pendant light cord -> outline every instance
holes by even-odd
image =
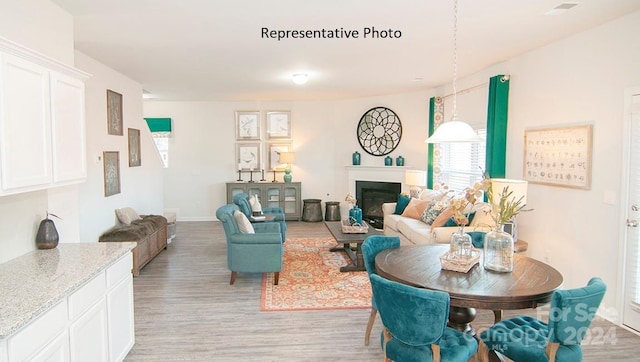
[[[453,109],[452,120],[455,120],[457,117],[457,83],[456,85],[457,79],[457,21],[458,21],[457,17],[458,7],[457,5],[458,1],[454,0],[454,5],[453,9],[454,13],[453,20],[454,20],[453,25]]]

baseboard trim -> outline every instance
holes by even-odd
[[[194,221],[214,221],[218,220],[214,217],[212,216],[209,216],[205,217],[183,217],[177,218],[177,221],[189,222]]]

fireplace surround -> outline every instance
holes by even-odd
[[[383,222],[384,218],[382,207],[382,203],[396,202],[398,194],[401,192],[402,184],[398,182],[389,182],[367,181],[355,180],[356,198],[359,206],[362,210],[363,216],[363,220],[376,229],[382,229],[384,226]]]

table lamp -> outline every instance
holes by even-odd
[[[406,170],[405,173],[405,182],[410,188],[410,197],[414,198],[418,198],[419,194],[422,190],[422,189],[426,184],[426,172],[418,170]]]
[[[286,164],[285,173],[283,178],[285,183],[286,182],[291,182],[292,178],[291,173],[291,164],[296,162],[295,161],[295,153],[293,152],[280,152],[279,156],[279,160],[280,164]]]

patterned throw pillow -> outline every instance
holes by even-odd
[[[420,217],[420,219],[428,225],[432,225],[436,219],[442,212],[444,210],[449,207],[450,201],[450,196],[445,195],[438,200],[433,200],[429,205],[424,211]]]

